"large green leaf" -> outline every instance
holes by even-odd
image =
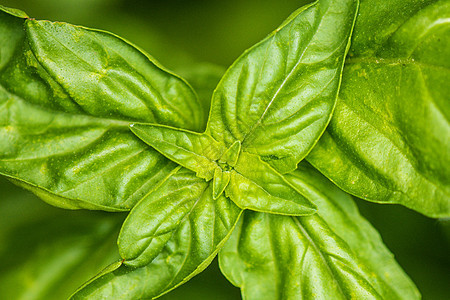
[[[195,130],[201,129],[204,124],[204,116],[202,108],[190,86],[181,79],[163,69],[151,58],[127,42],[112,34],[66,24],[17,18],[0,9],[0,173],[14,179],[53,205],[74,209],[79,208],[114,210],[128,210],[177,166],[143,143],[130,132],[127,126],[134,122],[155,122]]]
[[[0,254],[6,258],[2,263],[0,275],[0,294],[2,299],[32,300],[65,299],[88,278],[92,277],[111,262],[120,259],[115,240],[125,216],[121,214],[108,214],[96,212],[76,212],[57,209],[37,200],[32,194],[16,187],[0,178],[0,210],[2,214],[0,221]]]
[[[351,198],[336,187],[307,164],[301,164],[298,170],[291,174],[286,175],[288,179],[318,204],[318,214],[304,217],[290,217],[246,211],[219,255],[221,269],[227,278],[235,285],[241,287],[243,299],[416,299],[421,297],[414,285],[397,264],[392,255],[383,244],[378,234],[364,218],[360,216],[356,207]]]
[[[240,141],[235,142],[227,150],[224,144],[218,142],[206,133],[202,134],[158,125],[144,124],[133,124],[130,129],[140,138],[170,159],[189,169],[208,181],[213,178],[213,198],[217,198],[224,191],[229,198],[240,208],[286,215],[308,215],[315,212],[315,205],[284,180],[283,176],[266,163],[260,160],[259,156],[241,151]]]
[[[223,195],[217,199],[212,199],[212,184],[196,177],[194,173],[186,169],[182,168],[173,175],[150,195],[135,206],[123,226],[119,239],[119,246],[120,252],[124,259],[124,265],[116,264],[80,289],[73,297],[74,299],[111,298],[123,298],[132,299],[157,297],[177,287],[205,269],[215,256],[231,233],[239,218],[242,211]]]
[[[404,1],[366,0],[361,3],[360,15],[355,27],[354,42],[345,65],[341,90],[336,111],[326,132],[307,159],[311,163],[340,187],[350,193],[367,200],[386,203],[399,203],[431,217],[446,217],[450,216],[450,112],[449,106],[450,80],[450,1]]]
[[[213,94],[211,113],[206,132],[214,138],[228,147],[237,140],[241,142],[244,151],[258,155],[281,173],[286,173],[295,169],[299,161],[303,159],[320,137],[329,121],[334,107],[341,79],[341,75],[344,59],[347,52],[358,5],[358,0],[322,0],[300,9],[291,15],[281,26],[265,39],[244,53],[227,71]]]
[[[184,227],[183,231],[191,227],[192,233],[190,248],[202,249],[206,252],[209,247],[203,247],[213,239],[213,243],[218,247],[226,238],[237,221],[241,210],[223,196],[218,199],[212,199],[212,185],[199,178],[192,172],[183,168],[179,169],[158,188],[153,191],[150,195],[139,202],[133,209],[123,225],[118,242],[120,252],[127,266],[140,267],[148,264],[156,257],[178,229]],[[199,228],[204,232],[212,232],[212,237],[198,232]],[[178,251],[189,252],[184,249],[178,249]]]
[[[28,42],[34,55],[39,63],[56,82],[60,86],[68,93],[78,110],[70,109],[66,111],[86,112],[86,114],[99,117],[161,123],[195,130],[204,125],[202,109],[191,87],[181,79],[163,69],[148,56],[118,37],[108,33],[75,26],[69,24],[44,21],[26,20],[25,25]]]

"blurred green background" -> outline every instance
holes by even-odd
[[[197,0],[189,1],[175,0],[155,1],[133,0],[0,0],[0,4],[24,10],[30,17],[61,21],[110,31],[126,38],[145,50],[170,69],[188,72],[192,66],[202,63],[210,63],[226,67],[246,49],[264,37],[274,29],[293,11],[309,1],[241,0],[215,1]],[[115,238],[124,215],[95,212],[70,212],[51,207],[0,177],[0,255],[10,262],[0,264],[0,298],[9,299],[60,299],[81,284],[83,280],[99,271],[95,266],[103,266],[118,257],[115,248]],[[450,292],[450,220],[432,220],[399,206],[379,205],[356,200],[362,212],[380,232],[385,242],[400,264],[421,290],[424,299],[448,299]],[[165,299],[240,299],[239,290],[228,283],[220,273],[216,260],[210,268],[180,288],[167,295]],[[65,274],[64,280],[57,280],[57,274]],[[73,245],[70,251],[62,251]],[[46,261],[51,256],[52,261]]]

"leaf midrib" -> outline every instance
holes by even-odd
[[[184,114],[184,112],[176,107],[172,102],[166,100],[160,92],[146,79],[145,75],[135,69],[126,57],[113,48],[108,48],[106,49],[113,52],[125,61],[131,69],[133,69],[142,79],[148,83],[148,88],[157,95],[158,99],[163,101],[166,105],[170,106],[175,112],[185,120],[190,120],[191,118]],[[53,34],[50,31],[46,30],[46,33],[52,37],[52,39],[76,57],[81,61],[85,63],[93,69],[99,74],[103,74],[103,70],[107,72],[107,68],[101,67],[103,68],[99,69],[93,65],[88,61],[84,59],[66,45],[64,44]],[[28,44],[32,52],[36,59],[36,60],[51,78],[69,95],[70,95],[62,85],[51,75],[46,67],[38,60],[35,52],[29,42]],[[123,41],[126,45],[131,47],[135,49],[140,55],[144,56],[146,60],[160,69],[164,73],[168,74],[166,71],[158,67],[140,50],[131,45],[127,42],[119,38],[119,40]],[[158,116],[154,113],[152,109],[149,105],[144,99],[140,99],[140,95],[135,95],[151,114],[153,119],[158,119]],[[99,44],[104,44],[95,34],[93,37]],[[94,30],[83,28],[88,31],[99,34],[103,34],[105,32],[98,32]],[[70,99],[74,102],[84,111],[84,108],[79,105],[73,98],[69,96]],[[169,78],[164,82],[166,83],[171,79]],[[191,110],[191,113],[195,114],[195,112]],[[116,38],[114,35],[110,36]],[[53,22],[48,22],[51,23],[53,26]],[[192,108],[189,105],[188,108]],[[152,123],[156,121],[147,123]],[[180,78],[175,77],[176,79]]]
[[[27,101],[20,96],[16,94],[10,89],[6,87],[0,83],[0,86],[6,91],[29,105],[31,105],[52,113],[61,113],[73,116],[80,116],[87,117],[91,118],[95,120],[99,120],[109,122],[114,124],[114,125],[126,127],[133,123],[139,122],[139,120],[129,120],[129,121],[122,119],[109,118],[98,116],[94,116],[86,112],[82,106],[72,98],[66,89],[51,75],[47,69],[41,62],[37,57],[35,52],[32,48],[29,42],[22,41],[22,43],[30,47],[31,53],[35,60],[46,74],[63,90],[68,97],[83,113],[79,113],[69,112],[48,108],[48,107]],[[100,72],[100,70],[82,58],[70,49],[65,45],[60,42],[53,34],[52,36],[54,41],[58,42],[61,46],[65,48],[80,60],[88,65],[98,72]],[[129,64],[130,64],[122,55],[118,55],[123,59]],[[147,103],[144,101],[140,101],[147,107],[148,107]],[[153,89],[153,86],[151,90],[157,92],[161,97],[163,99],[159,92]],[[140,73],[138,73],[141,77],[145,79],[145,77]],[[11,62],[11,59],[5,66]],[[140,54],[145,55],[141,51]],[[148,110],[152,113],[151,109]],[[153,118],[156,117],[152,114]],[[114,52],[118,54],[115,50]],[[148,60],[152,63],[154,62]]]
[[[15,100],[21,101],[29,105],[45,111],[50,113],[61,114],[72,116],[79,116],[85,118],[90,118],[95,121],[96,119],[102,122],[110,123],[107,125],[112,125],[118,127],[128,128],[130,124],[137,122],[138,121],[129,121],[111,118],[107,118],[95,116],[87,114],[76,113],[72,112],[68,112],[54,109],[41,105],[24,100],[22,97],[16,94],[10,89],[9,89],[0,83],[0,87],[5,91],[16,98]]]
[[[340,283],[337,279],[335,272],[333,272],[332,268],[319,247],[315,242],[314,240],[300,222],[297,217],[291,217],[295,225],[296,225],[306,238],[309,243],[307,244],[313,247],[312,248],[316,250],[316,251],[323,263],[326,267],[328,271],[332,276],[337,283],[337,287],[338,287],[341,294],[345,297],[346,294],[344,292],[341,287]],[[308,248],[304,250],[307,251],[309,247]]]
[[[39,60],[36,52],[33,48],[33,46],[36,47],[36,45],[31,45],[30,41],[28,43],[24,42],[29,46],[35,60],[47,74],[67,95],[70,100],[79,107],[82,111],[86,113],[86,116],[91,116],[95,118],[104,119],[109,120],[102,117],[93,116],[91,115],[70,95],[71,93],[57,80],[54,77],[49,71],[47,67]],[[97,73],[102,74],[102,69],[97,68],[74,52],[74,51],[64,44],[52,34],[46,32],[53,37],[52,39],[80,60],[89,66],[97,72]],[[148,110],[152,113],[152,117],[155,118],[155,116],[152,111],[144,101],[141,101]],[[142,76],[139,72],[138,75]],[[161,95],[158,93],[159,97]],[[110,119],[113,120],[115,119]]]
[[[296,63],[280,85],[272,98],[267,105],[262,115],[261,116],[243,137],[241,142],[243,145],[246,139],[256,128],[260,126],[264,117],[282,89],[283,89],[286,83],[291,77],[294,72],[301,63],[302,63],[303,57],[307,50],[308,50],[312,40],[319,29],[321,22],[322,24],[323,17],[317,25],[316,29],[311,35],[307,43]],[[265,62],[267,59],[267,52],[266,52],[262,68],[265,66]],[[267,47],[269,47],[274,38],[275,38],[276,34],[271,37],[271,41]],[[291,27],[292,26],[293,19],[290,23]],[[262,74],[262,69],[261,71]]]

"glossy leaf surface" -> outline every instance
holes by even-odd
[[[232,231],[242,211],[231,201],[223,196],[213,201],[212,194],[212,184],[196,177],[194,173],[183,168],[171,177],[154,192],[140,202],[131,212],[124,225],[119,238],[119,246],[121,254],[125,260],[124,265],[100,275],[81,289],[74,295],[73,299],[98,298],[124,298],[131,299],[156,297],[168,291],[185,282],[208,266]],[[139,268],[133,268],[126,265],[143,266]]]
[[[0,294],[2,299],[56,300],[65,299],[88,278],[95,275],[102,269],[113,261],[119,260],[120,256],[117,250],[116,240],[120,225],[126,217],[122,214],[108,214],[96,212],[77,212],[60,210],[43,203],[30,193],[20,189],[0,177],[0,209],[2,213],[0,220],[0,254],[4,257],[8,257],[2,263],[0,275]]]
[[[177,166],[143,143],[130,132],[128,126],[135,121],[156,122],[196,130],[203,126],[203,111],[193,91],[184,81],[162,69],[151,59],[127,42],[111,34],[61,23],[20,19],[0,10],[0,173],[14,179],[23,186],[29,189],[51,204],[70,209],[82,208],[112,210],[128,210]]]
[[[282,174],[294,170],[298,162],[305,157],[321,135],[330,119],[338,92],[343,64],[359,2],[355,0],[336,1],[322,0],[295,12],[275,31],[265,39],[244,53],[227,71],[213,94],[212,107],[207,129],[207,133],[228,147],[237,140],[241,142],[244,150],[258,155]]]
[[[302,164],[297,171],[287,176],[292,183],[318,204],[318,214],[304,217],[290,217],[246,211],[232,235],[220,253],[219,260],[221,268],[226,277],[235,285],[241,287],[243,299],[414,299],[420,298],[417,289],[396,263],[392,255],[383,244],[378,234],[365,219],[360,216],[355,205],[350,197],[336,187],[307,164]]]
[[[199,234],[198,230],[213,233],[213,240],[215,244],[220,244],[230,232],[234,226],[241,211],[224,197],[214,200],[212,196],[212,185],[197,177],[189,170],[182,168],[172,175],[158,188],[134,207],[124,224],[118,241],[120,253],[125,260],[125,265],[136,267],[143,266],[149,263],[156,257],[178,228],[192,228],[192,248],[202,249],[206,241],[201,240],[205,235]],[[219,210],[226,207],[228,211]],[[229,203],[225,206],[220,203]],[[207,242],[211,241],[208,236]],[[185,251],[183,248],[178,251]]]
[[[84,112],[92,116],[168,124],[182,128],[197,129],[203,125],[202,109],[191,87],[186,84],[183,80],[164,70],[151,58],[120,38],[109,33],[77,27],[69,24],[44,21],[26,20],[25,27],[29,44],[36,59],[49,74],[71,97],[73,104],[77,109],[68,109],[68,111]]]
[[[446,1],[388,1],[366,0],[361,3],[360,15],[354,30],[354,42],[345,65],[341,90],[336,111],[326,132],[307,159],[317,168],[340,187],[350,193],[367,200],[386,203],[399,203],[431,217],[450,217],[450,124],[450,112],[449,108],[450,80],[449,60],[450,54],[450,3]]]

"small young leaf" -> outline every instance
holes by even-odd
[[[266,212],[285,215],[309,215],[315,213],[316,207],[313,203],[302,195],[285,180],[283,176],[267,164],[261,161],[257,155],[242,152],[235,167],[231,172],[231,177],[230,182],[225,191],[226,195],[238,205],[241,209],[249,209],[261,212]]]
[[[247,51],[229,68],[213,94],[211,113],[206,132],[218,141],[223,143],[228,147],[237,140],[242,143],[243,151],[250,152],[258,155],[281,173],[292,171],[311,149],[320,137],[329,121],[334,107],[340,83],[342,69],[358,6],[358,0],[322,0],[297,11],[268,37]]]
[[[212,185],[196,177],[194,173],[182,168],[163,184],[160,188],[136,205],[124,225],[119,240],[119,249],[125,260],[124,265],[102,274],[89,282],[73,295],[73,299],[112,298],[126,298],[131,299],[146,298],[155,298],[177,287],[205,269],[215,256],[232,231],[242,211],[223,195],[216,200],[212,199]],[[143,266],[136,268],[127,266]]]
[[[231,168],[235,167],[239,157],[239,155],[241,151],[241,143],[238,141],[234,142],[221,157],[219,160],[219,163],[228,165],[226,166],[230,168]]]
[[[384,246],[378,234],[358,212],[351,198],[332,184],[311,167],[303,163],[295,173],[286,175],[290,181],[318,204],[318,214],[305,217],[290,217],[246,211],[219,255],[219,261],[221,269],[227,278],[235,285],[241,287],[244,299],[371,299],[420,299],[418,291],[410,280],[396,263],[391,254]]]
[[[213,183],[213,198],[216,199],[222,194],[229,183],[231,178],[231,172],[222,170],[220,167],[216,167],[214,174]]]
[[[6,13],[11,15],[15,17],[24,19],[29,18],[27,14],[25,12],[18,9],[6,7],[2,5],[0,5],[0,11],[6,12]]]
[[[155,122],[197,130],[204,126],[202,109],[192,90],[184,81],[159,67],[154,61],[127,42],[111,34],[61,23],[43,22],[18,18],[0,9],[0,174],[7,176],[53,205],[71,209],[83,208],[115,211],[128,210],[177,166],[143,143],[129,131],[129,124],[139,121]]]
[[[217,166],[216,162],[226,150],[224,146],[216,141],[208,135],[189,131],[172,128],[164,126],[145,124],[133,124],[129,127],[133,133],[155,149],[171,160],[187,168],[192,171],[196,172],[197,176],[209,180],[213,178],[215,169]]]
[[[370,201],[386,203],[399,203],[431,217],[446,217],[450,216],[450,118],[448,96],[450,92],[450,22],[450,3],[446,1],[389,1],[365,0],[361,6],[361,14],[355,27],[354,42],[345,66],[342,86],[336,111],[326,132],[307,160],[345,191]]]

